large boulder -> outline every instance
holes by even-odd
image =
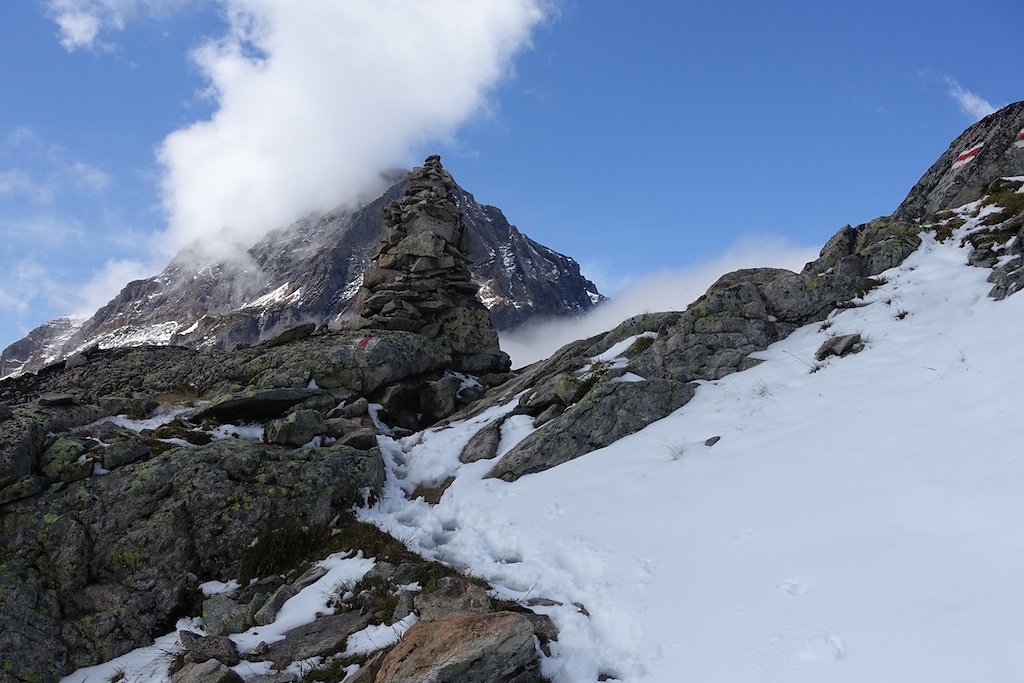
[[[192,448],[177,448],[144,462],[124,466],[105,476],[93,477],[8,505],[0,515],[0,631],[7,674],[21,680],[55,680],[76,668],[112,659],[171,629],[179,615],[198,608],[197,588],[202,579],[237,577],[242,568],[264,567],[270,547],[279,555],[313,540],[340,513],[363,501],[363,490],[377,490],[383,484],[383,465],[378,451],[364,452],[338,447],[291,451],[230,439]]]
[[[539,683],[539,656],[535,645],[533,625],[526,616],[512,612],[500,612],[484,615],[466,614],[441,621],[418,622],[384,658],[375,683]]]
[[[608,445],[666,416],[689,401],[695,390],[693,385],[666,379],[659,379],[635,382],[621,381],[615,378],[599,383],[582,399],[561,415],[528,436],[499,460],[488,476],[512,481],[526,474],[542,471]]]

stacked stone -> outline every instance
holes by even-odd
[[[423,166],[414,168],[409,176],[407,189],[402,197],[384,208],[384,237],[372,254],[373,263],[365,270],[360,314],[372,328],[415,332],[438,340],[450,346],[456,367],[471,372],[506,371],[509,366],[508,357],[500,351],[496,333],[486,309],[476,297],[478,287],[471,279],[468,265],[469,236],[455,200],[456,185],[450,174],[442,167],[439,155],[427,157]]]

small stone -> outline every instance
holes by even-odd
[[[705,446],[709,447],[713,446],[721,440],[721,436],[714,436],[709,438],[705,442]]]
[[[852,334],[839,336],[829,338],[820,346],[815,355],[816,360],[821,361],[830,356],[842,357],[851,353],[859,353],[864,347],[860,334]]]
[[[276,590],[255,613],[253,619],[256,625],[266,625],[271,623],[275,620],[278,613],[285,602],[296,595],[298,591],[292,586],[284,585]]]

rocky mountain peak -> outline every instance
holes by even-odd
[[[954,208],[981,198],[990,184],[1000,178],[1024,175],[1024,100],[1007,106],[977,122],[955,139],[944,154],[935,162],[912,189],[893,215],[893,220],[910,221],[922,221],[927,215]]]

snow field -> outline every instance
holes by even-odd
[[[942,245],[925,235],[923,246],[866,297],[866,306],[834,313],[827,331],[811,324],[757,355],[762,365],[701,386],[693,400],[674,414],[602,450],[513,483],[482,478],[494,461],[459,466],[457,454],[482,422],[498,417],[499,408],[452,429],[382,442],[393,476],[380,503],[363,515],[424,553],[492,581],[507,598],[553,598],[564,605],[546,608],[562,633],[543,669],[558,682],[593,681],[602,673],[627,681],[910,681],[1018,680],[1024,670],[1023,551],[1019,521],[1024,515],[1024,451],[1016,405],[1024,369],[1024,347],[1019,343],[1024,296],[995,302],[988,298],[987,270],[968,267],[957,237]],[[858,355],[827,359],[815,373],[814,352],[829,334],[855,333],[865,336],[867,348]],[[404,498],[420,482],[437,482],[454,473],[458,477],[437,506]],[[503,434],[502,452],[529,431],[528,422],[513,417]],[[710,449],[703,442],[713,435],[723,439]]]

